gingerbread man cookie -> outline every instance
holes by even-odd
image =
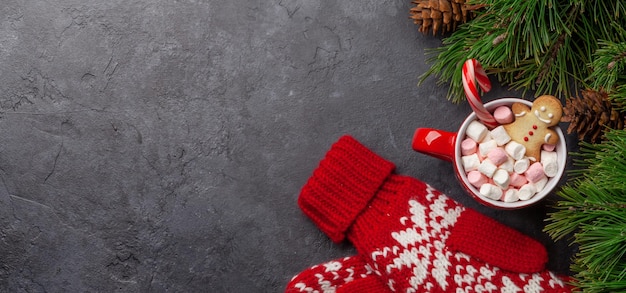
[[[544,95],[537,98],[533,103],[531,108],[521,103],[514,103],[511,108],[515,116],[515,121],[504,126],[511,139],[525,146],[526,150],[526,157],[533,158],[537,161],[540,161],[541,150],[543,144],[555,145],[560,139],[556,132],[549,127],[557,125],[561,118],[563,110],[561,102],[553,96],[549,95]]]

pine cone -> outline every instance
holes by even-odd
[[[444,33],[455,30],[457,25],[467,22],[471,19],[473,10],[477,9],[477,7],[465,4],[466,0],[413,0],[412,3],[416,5],[410,9],[410,18],[414,20],[414,23],[420,26],[418,30],[424,34],[428,34],[431,29],[434,36],[439,32]]]
[[[620,130],[625,128],[626,115],[617,110],[609,99],[607,93],[603,91],[582,90],[582,98],[571,98],[567,100],[564,109],[564,114],[561,119],[562,122],[570,122],[567,133],[577,132],[579,140],[587,140],[593,143],[599,142],[607,128]]]

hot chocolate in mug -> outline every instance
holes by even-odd
[[[562,130],[557,126],[551,127],[559,137],[554,150],[557,156],[556,163],[557,167],[556,174],[548,179],[543,188],[529,199],[509,202],[489,198],[480,193],[479,189],[471,184],[462,162],[462,148],[461,143],[465,139],[468,126],[477,119],[476,113],[472,112],[463,122],[457,132],[451,132],[429,128],[418,128],[415,132],[412,143],[412,146],[415,151],[429,155],[452,163],[456,176],[464,189],[475,199],[479,202],[487,206],[502,209],[517,209],[526,207],[534,204],[542,200],[555,189],[564,173],[566,163],[567,151],[566,142]],[[518,102],[526,105],[532,108],[532,102],[517,98],[501,98],[485,104],[485,108],[491,112],[500,106],[510,106],[514,103]]]

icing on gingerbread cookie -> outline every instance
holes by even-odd
[[[521,103],[515,103],[510,107],[515,116],[515,121],[509,124],[504,125],[511,139],[525,146],[526,150],[526,156],[540,162],[541,149],[543,144],[555,145],[560,139],[556,132],[549,127],[557,125],[561,118],[563,110],[561,102],[553,96],[549,95],[544,95],[537,98],[533,103],[531,108]]]

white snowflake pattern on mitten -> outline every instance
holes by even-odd
[[[544,292],[544,285],[554,289],[563,288],[564,284],[555,274],[546,271],[542,273],[528,274],[511,273],[477,260],[466,254],[449,250],[445,243],[451,232],[451,228],[465,209],[458,205],[449,205],[450,199],[428,185],[426,198],[430,205],[426,206],[415,200],[409,200],[407,204],[410,217],[400,217],[400,223],[405,229],[390,232],[391,238],[395,240],[395,245],[380,248],[370,253],[374,264],[386,264],[383,271],[392,276],[396,272],[409,271],[409,276],[405,292],[449,292],[450,290],[458,292]],[[396,291],[397,278],[391,278],[388,285],[391,290]]]

